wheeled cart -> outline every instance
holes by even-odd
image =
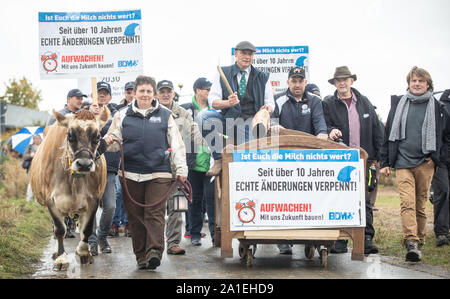
[[[339,227],[312,229],[249,230],[237,231],[230,231],[230,203],[229,164],[233,162],[233,151],[240,150],[271,149],[275,148],[284,149],[348,149],[348,147],[334,142],[321,140],[309,134],[290,130],[283,130],[280,135],[254,140],[238,146],[228,145],[222,153],[222,174],[215,179],[215,213],[215,246],[221,248],[221,258],[233,258],[232,239],[239,240],[238,252],[240,257],[246,261],[248,266],[252,265],[258,244],[305,244],[305,256],[312,260],[317,252],[322,266],[326,267],[328,262],[328,253],[336,240],[353,239],[353,249],[351,255],[351,260],[364,260],[364,227]],[[364,165],[366,165],[367,153],[359,148],[360,159],[364,159]]]

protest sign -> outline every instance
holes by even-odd
[[[132,72],[136,74],[143,73],[143,59],[141,25],[141,10],[128,10],[126,11],[89,12],[39,12],[39,65],[41,79],[65,79],[72,78],[93,77],[97,74],[126,73]]]
[[[355,149],[342,150],[242,150],[233,152],[233,161],[230,165],[229,177],[230,197],[230,231],[315,228],[358,227],[365,227],[365,210],[364,163],[359,157],[359,151]]]
[[[309,82],[310,65],[309,67],[309,46],[287,46],[285,47],[256,47],[257,51],[254,57],[253,66],[262,71],[270,74],[269,79],[275,93],[279,93],[284,91],[288,88],[287,84],[288,74],[291,68],[298,66],[305,68],[306,78]],[[235,63],[235,58],[234,54],[235,48],[232,48],[232,63]]]

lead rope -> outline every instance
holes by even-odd
[[[190,203],[192,203],[192,187],[188,180],[184,183],[178,178],[172,183],[168,191],[164,194],[162,198],[156,202],[151,204],[144,204],[140,203],[133,199],[128,190],[125,177],[124,162],[124,156],[123,149],[122,145],[120,141],[116,139],[113,140],[120,146],[121,160],[120,167],[122,172],[122,176],[120,177],[125,194],[133,203],[141,207],[153,207],[157,205],[166,200],[169,195],[170,195],[172,191],[176,186],[180,190]]]

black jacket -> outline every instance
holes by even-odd
[[[372,161],[379,161],[382,142],[383,140],[383,131],[381,127],[380,122],[373,106],[367,97],[363,96],[360,92],[353,88],[351,88],[357,99],[356,108],[359,115],[360,123],[360,147],[364,149],[368,154],[369,158],[368,159]],[[347,108],[345,103],[338,98],[336,89],[334,95],[330,95],[324,98],[323,102],[323,106],[325,118],[329,133],[333,129],[339,129],[342,133],[343,142],[347,145],[349,145],[349,124]]]
[[[435,101],[436,132],[436,152],[427,155],[427,157],[431,157],[436,166],[441,160],[446,160],[447,156],[447,144],[450,140],[450,121],[448,120],[448,116],[442,103]],[[386,124],[381,156],[380,166],[383,168],[388,166],[394,169],[398,154],[398,146],[400,141],[394,141],[396,142],[389,141],[389,137],[391,130],[393,121],[398,104],[402,97],[394,95],[391,98],[391,107]]]

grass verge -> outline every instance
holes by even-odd
[[[7,278],[25,278],[35,272],[34,266],[40,261],[44,247],[48,244],[48,240],[51,234],[51,219],[47,211],[37,203],[33,202],[26,202],[25,199],[7,199],[0,197],[0,279]]]
[[[380,186],[375,206],[378,210],[374,211],[374,221],[375,233],[374,242],[379,248],[381,255],[399,257],[404,259],[406,254],[406,250],[402,245],[402,228],[400,214],[400,201],[396,187]],[[426,206],[427,226],[426,242],[422,249],[422,263],[442,267],[447,270],[450,270],[450,246],[435,247],[435,237],[433,229],[433,205],[428,201]]]

